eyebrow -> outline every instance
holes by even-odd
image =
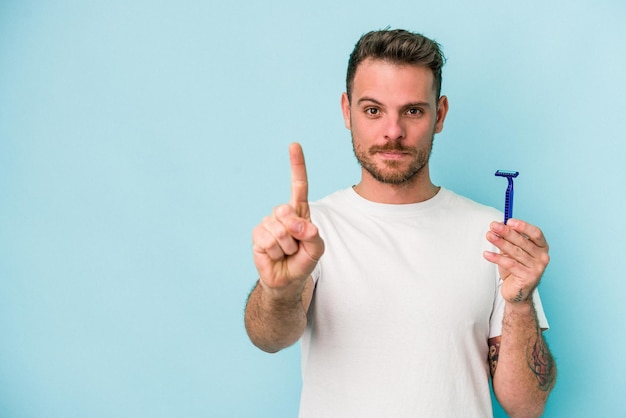
[[[365,96],[365,97],[360,98],[357,102],[357,104],[360,104],[364,102],[372,102],[378,105],[382,106],[382,103],[375,99],[370,97]]]
[[[426,107],[430,108],[431,107],[430,103],[426,102],[411,102],[402,106],[403,108],[412,107]],[[357,101],[357,104],[361,104],[364,102],[371,102],[375,104],[381,106],[385,106],[381,102],[371,97],[366,96],[361,98]]]

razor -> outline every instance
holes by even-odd
[[[505,198],[504,219],[504,224],[507,224],[508,220],[512,217],[513,207],[513,202],[514,188],[513,179],[519,175],[519,172],[515,171],[499,170],[495,172],[495,176],[503,177],[507,178],[508,182],[508,186],[506,192]]]

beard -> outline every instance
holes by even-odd
[[[372,146],[368,150],[364,150],[355,143],[354,137],[352,134],[352,141],[354,154],[362,168],[366,170],[373,178],[382,183],[396,185],[403,184],[409,182],[417,176],[428,163],[432,150],[434,138],[434,132],[430,140],[427,145],[421,148],[413,147],[405,147],[398,141],[390,142],[382,146]],[[373,158],[378,152],[387,152],[389,151],[400,152],[408,154],[413,158],[410,164],[404,168],[404,162],[393,160],[384,160],[381,167],[377,164]]]

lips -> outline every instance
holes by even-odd
[[[407,152],[389,151],[383,151],[375,153],[386,159],[399,159],[409,155],[411,154]]]

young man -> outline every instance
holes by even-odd
[[[443,56],[437,43],[420,35],[401,30],[387,30],[368,33],[359,40],[349,59],[346,91],[340,100],[346,127],[351,131],[354,151],[363,171],[360,183],[309,205],[307,177],[303,154],[299,144],[291,144],[292,194],[289,204],[279,206],[253,230],[253,256],[260,277],[247,302],[245,317],[246,329],[254,345],[273,353],[302,339],[303,386],[299,417],[487,417],[492,415],[489,387],[490,372],[496,397],[511,417],[540,416],[555,379],[556,367],[541,333],[547,326],[536,288],[549,261],[548,245],[540,229],[515,218],[503,225],[499,211],[485,207],[433,184],[429,175],[429,159],[435,135],[443,130],[449,100],[440,94]]]

